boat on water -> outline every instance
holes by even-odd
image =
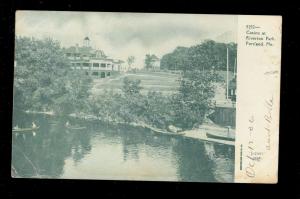
[[[177,133],[168,131],[160,129],[159,129],[152,127],[149,128],[148,126],[148,128],[154,132],[154,133],[158,133],[166,135],[175,136],[184,135],[184,132],[175,132]]]
[[[82,130],[87,128],[85,126],[71,125],[69,121],[67,121],[65,125],[66,128],[72,130]]]
[[[83,126],[82,126],[66,126],[67,129],[74,130],[82,130],[87,128]]]
[[[206,132],[206,135],[208,138],[217,139],[229,141],[235,141],[235,138],[234,137],[230,137],[225,135],[220,135]]]
[[[204,123],[202,124],[198,127],[200,131],[204,132],[207,138],[220,140],[221,141],[235,141],[235,129],[233,129],[229,126],[221,126],[216,124],[210,120],[211,119],[206,118]]]
[[[12,132],[32,132],[39,129],[39,126],[31,128],[24,128],[12,129]]]
[[[173,132],[161,129],[159,129],[144,123],[140,123],[138,124],[132,124],[135,126],[139,126],[145,128],[146,128],[152,131],[153,133],[158,134],[158,133],[166,135],[175,136],[183,135],[186,133],[182,132]]]

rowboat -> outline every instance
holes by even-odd
[[[218,135],[210,133],[206,133],[206,136],[209,138],[217,139],[231,141],[235,141],[235,138],[234,137],[224,136],[226,135],[222,136],[224,135]]]
[[[74,127],[70,126],[66,126],[66,128],[73,130],[82,130],[87,128],[85,127],[80,127],[72,126]]]
[[[157,134],[158,133],[168,135],[176,136],[180,135],[184,135],[186,133],[182,132],[172,132],[156,128],[152,126],[148,125],[144,123],[140,123],[135,125],[140,126],[141,126],[141,127],[149,129],[153,132]]]
[[[39,129],[39,126],[31,128],[23,128],[17,129],[13,129],[12,132],[31,132]]]
[[[161,134],[175,136],[184,135],[184,132],[180,132],[174,133],[176,132],[171,132],[163,130],[153,127],[147,127],[155,133],[160,133]]]

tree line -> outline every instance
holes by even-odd
[[[219,43],[212,40],[207,40],[200,44],[194,46],[188,47],[177,47],[174,51],[163,56],[161,60],[161,69],[172,70],[180,70],[184,71],[191,70],[209,70],[213,69],[218,70],[226,70],[227,54],[227,50],[228,48],[229,62],[229,70],[232,71],[234,70],[237,54],[237,43],[229,43],[227,44],[223,43]]]

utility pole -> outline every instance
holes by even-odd
[[[234,69],[234,77],[236,77],[237,70],[236,65],[237,67],[237,58],[235,58]]]
[[[228,50],[228,46],[227,49],[227,66],[226,81],[226,98],[228,101],[229,97],[229,61]]]

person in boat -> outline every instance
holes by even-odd
[[[17,125],[13,127],[14,130],[18,130],[19,129],[18,125]]]
[[[65,125],[66,127],[70,127],[70,124],[68,120]]]
[[[32,123],[32,127],[33,129],[37,128],[37,126],[33,121]]]

